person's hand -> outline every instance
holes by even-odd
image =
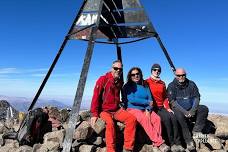
[[[189,118],[192,117],[190,111],[188,111],[185,113],[185,117]]]
[[[171,109],[167,109],[167,111],[173,114],[174,114],[174,111]]]
[[[150,101],[149,104],[150,107],[153,107],[153,101]]]
[[[98,118],[99,117],[91,117],[91,126],[93,127],[95,125],[96,121]]]
[[[145,113],[146,117],[150,118],[149,119],[150,121],[151,116],[150,111],[145,110]]]

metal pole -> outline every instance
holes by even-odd
[[[176,69],[168,53],[161,40],[158,34],[156,35],[155,36],[159,44],[162,49],[164,54],[165,54],[166,58],[168,61],[170,65],[173,72],[175,73]]]
[[[87,1],[84,1],[81,8],[80,8],[79,12],[75,18],[68,32],[67,36],[65,36],[64,40],[54,60],[45,77],[36,94],[29,108],[28,107],[28,111],[33,109],[34,106],[42,91],[52,72],[61,54],[64,49],[65,45],[66,45],[68,40],[68,36],[72,31],[74,27],[74,25],[80,16],[80,12],[81,13],[86,2]]]
[[[70,118],[68,124],[68,128],[66,128],[66,132],[63,144],[63,151],[61,152],[70,152],[71,148],[73,135],[79,113],[81,103],[86,81],[90,64],[90,63],[92,56],[94,45],[94,37],[91,33],[90,39],[88,43],[88,46],[84,60],[84,61],[80,77],[77,88],[76,94],[74,99],[74,103],[72,109]],[[93,29],[92,32],[94,31]]]
[[[72,143],[72,140],[78,117],[84,91],[86,81],[90,64],[92,56],[94,46],[96,35],[100,21],[100,18],[103,5],[103,0],[101,0],[99,6],[98,16],[97,19],[96,26],[92,28],[92,30],[90,36],[86,53],[84,60],[83,66],[81,72],[80,78],[78,84],[76,94],[74,99],[74,103],[72,109],[68,124],[68,128],[66,128],[66,132],[63,144],[63,151],[61,152],[70,152]]]
[[[123,65],[122,58],[121,48],[119,44],[116,44],[117,52],[117,59],[121,61]],[[121,75],[121,79],[124,83],[123,75],[123,71]]]
[[[122,57],[122,53],[120,45],[117,43],[116,42],[117,54],[117,59],[121,61],[122,65],[123,64]],[[119,106],[124,107],[123,98],[123,89],[121,89],[121,96],[122,100],[121,98],[122,101],[123,102],[119,104],[121,105]],[[123,72],[123,70],[120,77],[120,79],[124,84]]]

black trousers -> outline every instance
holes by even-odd
[[[186,143],[193,141],[193,140],[192,136],[191,131],[198,132],[202,132],[205,126],[208,114],[208,108],[204,105],[199,105],[198,109],[193,117],[189,118],[185,117],[183,113],[174,107],[173,110],[179,124],[181,128],[183,137]]]
[[[180,135],[178,129],[178,123],[176,118],[174,114],[169,112],[163,107],[161,108],[157,108],[156,111],[157,113],[160,117],[161,118],[162,130],[163,139],[165,139],[166,143],[170,145],[170,146],[175,145],[173,144],[179,145],[181,144]]]

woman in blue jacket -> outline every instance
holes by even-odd
[[[124,85],[123,90],[123,99],[127,108],[127,111],[134,115],[139,123],[144,129],[147,134],[153,143],[153,145],[157,147],[163,152],[171,151],[170,150],[170,149],[164,142],[161,135],[161,121],[159,116],[152,110],[153,100],[151,94],[151,93],[147,84],[143,79],[143,77],[141,69],[137,67],[132,67],[128,73],[127,79],[127,83]]]

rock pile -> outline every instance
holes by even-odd
[[[95,125],[93,129],[90,124],[90,111],[80,111],[79,117],[77,121],[77,125],[73,136],[72,151],[75,152],[106,152],[104,130],[105,132],[105,123],[99,118]],[[228,151],[228,117],[219,115],[211,115],[207,118],[214,123],[208,123],[207,127],[207,131],[212,131],[215,126],[214,134],[201,134],[195,137],[194,137],[197,147],[197,151],[202,152],[207,152],[211,151],[218,152],[224,152]],[[29,151],[38,152],[45,152],[49,151],[53,152],[62,151],[62,145],[65,133],[64,129],[53,131],[45,134],[43,143],[36,144],[32,147],[26,146],[19,146],[18,142],[14,140],[6,140],[6,146],[0,147],[0,151],[5,152],[31,152]],[[137,126],[135,152],[158,152],[159,150],[153,146],[145,133],[142,128],[138,127]],[[117,126],[116,129],[117,132],[116,137],[116,143],[118,151],[122,152],[123,141],[123,137],[124,123],[116,122]],[[66,110],[64,114],[60,111],[59,112],[55,111],[55,115],[58,115],[60,119],[66,121],[68,118],[68,114]],[[4,126],[4,123],[0,123],[0,140],[3,133],[9,129]],[[63,125],[65,129],[67,127],[66,122]]]

